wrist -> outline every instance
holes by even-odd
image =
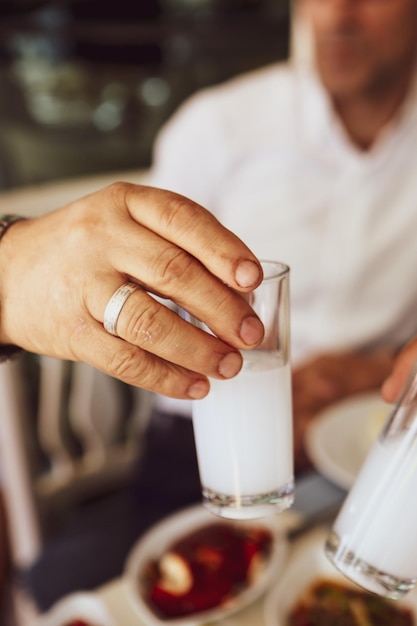
[[[0,289],[0,363],[11,358],[21,351],[20,347],[7,343],[2,343],[1,322],[2,301],[5,297],[5,294],[2,294]],[[24,217],[12,214],[4,214],[0,216],[0,249],[1,251],[2,239],[10,228],[17,222],[25,219]],[[0,274],[1,272],[1,261],[0,263]]]

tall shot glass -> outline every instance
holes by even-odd
[[[417,582],[417,366],[409,378],[399,402],[390,415],[377,440],[371,449],[357,478],[341,509],[327,540],[325,550],[331,562],[346,576],[369,591],[393,599],[402,598]]]
[[[211,380],[211,389],[207,397],[193,402],[193,423],[204,506],[221,517],[237,519],[251,519],[282,511],[292,505],[294,488],[293,471],[292,407],[290,359],[289,282],[289,267],[281,263],[263,260],[264,281],[251,295],[250,303],[265,326],[264,342],[255,350],[242,351],[244,367],[235,378],[228,380]]]

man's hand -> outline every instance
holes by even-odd
[[[384,400],[389,403],[393,403],[398,400],[404,387],[408,377],[411,373],[413,369],[417,364],[417,338],[414,338],[399,353],[396,359],[392,370],[390,374],[385,380],[381,390],[381,393]]]
[[[303,472],[311,466],[304,445],[307,428],[316,415],[326,407],[350,395],[371,390],[378,390],[393,366],[393,354],[388,351],[379,351],[374,353],[344,352],[324,354],[316,357],[294,370],[293,375],[294,433],[295,459],[296,472]]]
[[[262,339],[263,327],[242,295],[256,287],[262,279],[262,271],[256,258],[238,238],[225,228],[207,211],[190,200],[170,192],[126,183],[117,183],[42,217],[12,224],[0,243],[0,343],[15,344],[29,351],[67,359],[84,361],[125,382],[178,398],[201,398],[210,390],[207,377],[228,378],[239,372],[242,362],[239,349],[256,347]],[[104,312],[111,295],[128,280],[140,286],[124,304],[117,322],[117,336],[110,335],[103,327]],[[208,334],[188,323],[154,297],[152,293],[174,301],[208,326],[214,334]]]

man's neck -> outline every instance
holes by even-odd
[[[353,95],[348,97],[333,98],[335,108],[352,142],[359,148],[365,151],[371,148],[383,127],[393,119],[403,105],[408,93],[410,80],[392,89],[377,93]]]

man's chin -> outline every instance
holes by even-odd
[[[333,67],[331,68],[319,68],[319,73],[322,82],[325,88],[333,99],[349,99],[367,92],[367,82],[364,78],[362,73],[338,67]]]

